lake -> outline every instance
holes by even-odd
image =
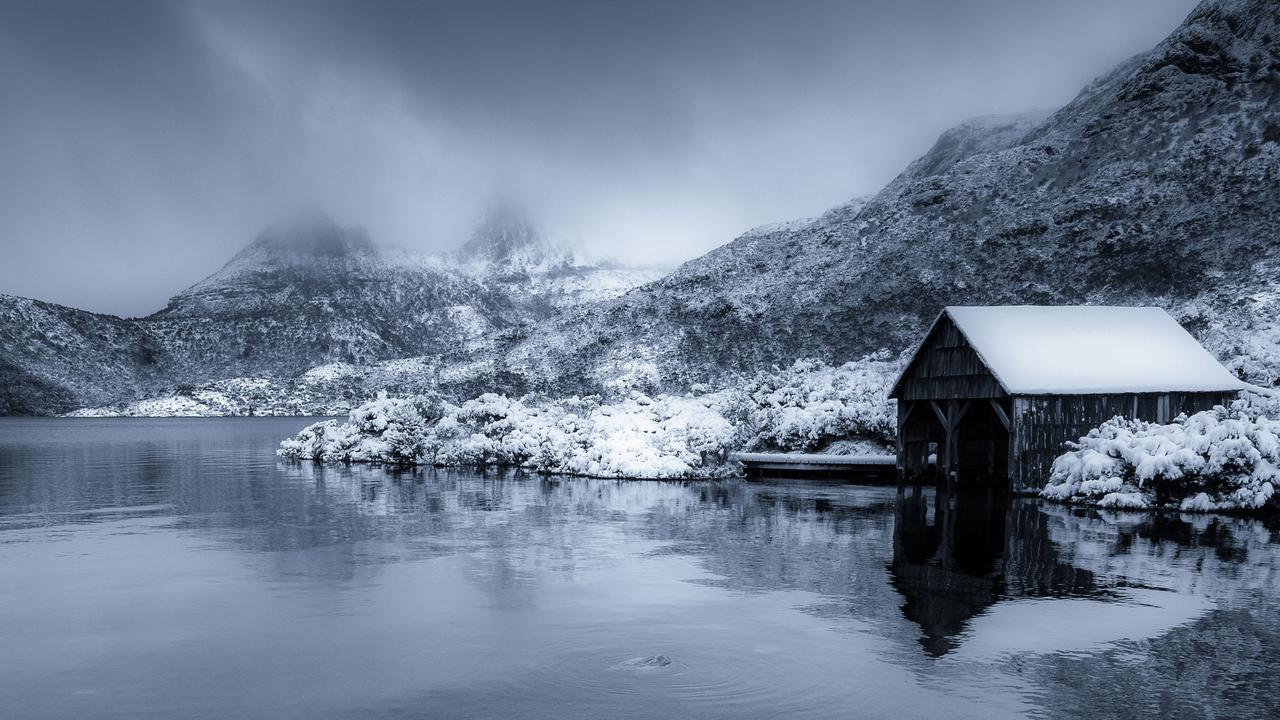
[[[797,482],[653,482],[544,477],[508,472],[326,468],[277,462],[274,447],[307,419],[0,419],[0,713],[7,718],[727,718],[1280,717],[1280,547],[1274,522],[1211,516],[1098,513],[988,495],[939,497],[929,488],[903,490]]]

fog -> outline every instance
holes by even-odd
[[[877,190],[954,123],[970,116],[1057,107],[1094,77],[1165,36],[1194,5],[1187,0],[1036,2],[1028,0],[856,2],[481,2],[431,3],[7,2],[0,11],[0,291],[116,314],[139,315],[159,309],[168,296],[215,270],[268,224],[305,208],[321,208],[341,223],[365,226],[378,242],[437,252],[462,243],[485,204],[497,195],[520,200],[545,230],[594,254],[634,262],[675,262],[699,255],[757,224],[814,215],[843,200]]]

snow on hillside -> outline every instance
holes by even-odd
[[[30,299],[0,294],[0,415],[23,414],[55,414],[81,406],[108,402],[115,398],[136,395],[152,382],[163,350],[154,338],[130,321]]]
[[[114,318],[17,297],[0,296],[0,413],[54,414],[80,407],[99,413],[213,414],[267,410],[286,412],[291,405],[340,404],[350,396],[286,398],[312,368],[337,363],[364,367],[369,377],[384,373],[379,364],[401,358],[431,358],[423,363],[436,367],[447,358],[494,356],[496,338],[571,305],[612,299],[662,274],[658,269],[580,262],[527,227],[520,233],[508,233],[489,223],[483,231],[499,235],[501,252],[485,245],[486,256],[430,255],[375,245],[362,229],[342,227],[320,214],[311,214],[269,228],[215,273],[174,296],[163,310],[143,319]],[[247,378],[269,379],[278,389],[194,398],[174,389],[235,382]],[[386,389],[422,384],[400,375]],[[360,402],[370,397],[357,387]]]
[[[1054,113],[969,121],[943,134],[929,151],[869,201],[847,203],[806,224],[757,229],[620,298],[555,315],[511,344],[506,362],[536,382],[558,382],[570,390],[584,378],[604,382],[632,358],[651,360],[672,387],[711,380],[806,356],[836,363],[884,349],[896,353],[909,347],[941,308],[948,305],[1067,304],[1159,306],[1171,312],[1224,360],[1244,353],[1219,351],[1240,343],[1251,358],[1238,368],[1252,381],[1270,384],[1280,378],[1258,351],[1274,357],[1274,342],[1261,349],[1249,341],[1251,328],[1269,324],[1267,304],[1240,301],[1273,284],[1279,257],[1275,179],[1280,172],[1280,122],[1276,121],[1275,67],[1280,66],[1280,5],[1262,0],[1203,2],[1166,40],[1086,87],[1074,100]]]
[[[1247,382],[1264,387],[1280,387],[1280,279],[1280,263],[1259,263],[1258,271],[1271,277],[1270,281],[1261,284],[1234,282],[1224,279],[1212,297],[1184,304],[1175,311],[1179,320],[1199,333],[1208,349],[1221,359],[1229,370]],[[1235,312],[1223,312],[1217,309],[1225,306],[1234,308]]]
[[[134,401],[80,409],[68,414],[75,417],[99,417],[250,416],[254,415],[295,416],[340,415],[386,391],[407,395],[434,392],[438,385],[440,363],[428,358],[409,358],[368,365],[334,363],[318,366],[293,378],[245,377],[179,386],[166,393]]]

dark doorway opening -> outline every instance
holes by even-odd
[[[1008,482],[1010,447],[1008,400],[981,398],[965,400],[910,401],[900,413],[901,464],[904,478],[914,482],[936,479],[944,479],[965,485],[1004,485]]]

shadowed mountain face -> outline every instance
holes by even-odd
[[[311,298],[369,281],[368,273],[388,265],[363,230],[342,228],[324,216],[308,215],[291,222],[270,228],[237,254],[219,271],[172,298],[166,307],[150,318],[167,319],[210,316],[233,317],[276,311],[293,303],[304,303]]]
[[[148,384],[158,371],[157,361],[163,352],[157,340],[135,322],[14,296],[0,295],[0,415],[44,414],[66,410],[85,404],[100,404],[131,394]]]
[[[943,135],[934,148],[875,197],[836,208],[814,221],[748,233],[656,282],[611,302],[583,307],[554,318],[511,349],[509,365],[536,377],[606,378],[637,359],[653,362],[674,385],[811,356],[839,362],[882,349],[902,351],[945,304],[1042,303],[1157,304],[1170,309],[1204,339],[1219,333],[1219,351],[1274,313],[1273,300],[1257,300],[1273,287],[1278,256],[1280,144],[1280,6],[1271,1],[1204,2],[1167,40],[1091,84],[1074,101],[1053,114],[970,122]]]

